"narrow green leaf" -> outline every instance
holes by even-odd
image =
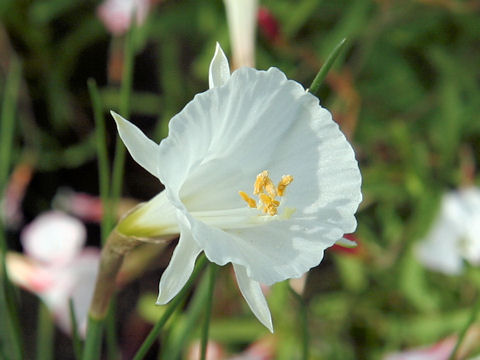
[[[344,47],[347,39],[343,38],[337,45],[330,54],[320,69],[313,81],[309,89],[311,93],[317,96],[321,86],[324,80],[332,66]]]
[[[76,360],[80,360],[82,357],[82,345],[78,332],[78,324],[76,320],[74,305],[72,298],[70,298],[69,301],[69,310],[72,329],[71,328],[72,334],[72,340],[74,352]]]

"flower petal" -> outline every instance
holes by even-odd
[[[227,81],[230,77],[230,70],[228,61],[219,43],[217,43],[215,53],[210,64],[209,71],[209,85],[210,89],[216,87],[223,86]]]
[[[195,261],[201,250],[201,249],[193,239],[190,231],[181,223],[180,225],[182,229],[180,238],[169,264],[161,278],[159,286],[159,293],[157,301],[158,306],[168,303],[183,287],[189,278],[194,268]]]
[[[159,164],[158,159],[158,145],[147,137],[145,135],[139,128],[113,111],[110,112],[116,122],[119,134],[121,138],[134,160],[153,175],[158,177],[158,168]]]
[[[58,211],[50,211],[39,216],[22,231],[21,239],[24,250],[29,257],[41,262],[51,264],[62,264],[70,262],[81,250],[86,240],[86,229],[82,222],[68,215]]]
[[[207,225],[190,217],[194,238],[204,250],[209,260],[223,266],[229,262],[246,266],[248,276],[254,280],[267,285],[290,278],[298,278],[311,268],[319,264],[323,257],[324,250],[335,243],[344,233],[334,224],[320,223],[313,227],[308,220],[295,219],[294,221],[273,221],[266,225],[234,230],[225,231]]]
[[[243,296],[247,302],[250,308],[259,321],[273,333],[273,328],[271,316],[266,300],[263,294],[259,283],[249,278],[245,267],[241,265],[233,264],[239,288]]]

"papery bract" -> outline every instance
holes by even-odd
[[[277,68],[261,71],[244,67],[230,74],[227,59],[218,46],[209,73],[210,90],[197,95],[185,108],[170,121],[169,136],[158,145],[149,139],[135,126],[117,114],[113,114],[121,137],[133,158],[163,183],[166,189],[144,205],[136,208],[118,224],[117,231],[122,235],[140,238],[156,238],[180,233],[180,238],[171,260],[160,281],[158,304],[167,303],[178,293],[190,276],[197,256],[203,251],[209,260],[220,265],[233,264],[240,290],[253,312],[262,323],[272,331],[271,316],[259,283],[270,284],[287,279],[299,277],[322,260],[324,250],[355,229],[356,225],[354,214],[361,199],[359,169],[352,149],[327,110],[320,106],[317,99],[296,82],[289,80]]]

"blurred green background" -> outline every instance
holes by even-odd
[[[461,186],[479,184],[475,169],[480,160],[480,5],[479,1],[433,0],[335,0],[264,0],[259,2],[276,18],[279,33],[273,38],[258,26],[256,68],[277,67],[307,88],[327,56],[340,40],[346,36],[348,44],[325,81],[319,97],[322,105],[330,109],[355,149],[363,177],[364,200],[357,217],[360,248],[354,255],[327,251],[325,261],[309,275],[305,297],[308,304],[312,359],[378,359],[388,352],[435,342],[459,331],[466,322],[480,287],[480,271],[469,267],[462,276],[448,277],[425,270],[414,258],[411,247],[425,235],[437,212],[442,193]],[[34,171],[22,207],[26,223],[48,208],[58,188],[68,186],[76,191],[98,194],[97,158],[92,110],[86,80],[93,77],[99,86],[104,110],[119,109],[119,75],[114,66],[121,66],[123,37],[113,39],[95,14],[98,2],[90,0],[1,0],[0,5],[0,94],[5,97],[5,83],[15,59],[21,63],[21,77],[12,151],[13,167],[27,163]],[[147,133],[158,141],[166,136],[168,122],[195,94],[208,88],[208,66],[217,40],[230,55],[229,37],[223,3],[219,0],[157,0],[145,24],[134,32],[135,59],[131,118]],[[267,333],[239,302],[237,314],[229,314],[222,301],[231,301],[236,290],[228,271],[224,271],[219,283],[212,336],[233,353]],[[284,284],[277,284],[269,298],[275,324],[276,359],[298,359],[301,337],[298,325],[298,305]],[[158,184],[128,156],[122,195],[146,200],[158,192]],[[122,293],[119,301],[134,311],[139,289],[154,293],[160,273],[156,270]],[[150,320],[156,317],[152,302],[142,300],[138,306],[143,317]],[[112,153],[116,136],[113,121],[107,118],[107,147]],[[19,250],[18,227],[7,232],[10,248]],[[100,244],[98,227],[89,224],[89,245]],[[22,293],[24,307],[34,301]],[[121,314],[118,322],[123,322],[128,315]],[[124,328],[120,340],[129,332]]]

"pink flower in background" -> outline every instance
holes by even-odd
[[[138,25],[143,24],[150,8],[150,0],[104,0],[102,4],[98,7],[97,12],[98,15],[108,30],[114,35],[118,36],[124,34],[130,28],[132,16],[135,12],[135,20]]]
[[[232,357],[228,358],[228,360],[272,360],[274,357],[274,343],[271,337],[266,337],[257,341],[252,344],[240,354]]]
[[[221,345],[213,341],[208,341],[207,345],[206,354],[206,360],[225,360],[225,352]],[[190,347],[187,356],[187,360],[197,360],[201,359],[201,349],[200,342],[196,340]]]
[[[456,337],[450,337],[433,345],[426,347],[419,348],[398,353],[390,354],[386,355],[383,360],[448,360],[450,355],[454,348],[456,343]]]
[[[269,41],[274,42],[279,39],[280,35],[280,28],[279,24],[277,20],[267,7],[261,7],[258,9],[257,18],[258,24],[260,29],[263,34]]]
[[[21,235],[21,240],[26,256],[14,253],[7,254],[7,267],[9,275],[13,282],[40,297],[55,316],[55,320],[60,328],[67,333],[70,333],[71,327],[69,311],[69,298],[73,300],[74,307],[80,335],[84,336],[86,328],[87,313],[93,293],[100,256],[99,250],[95,248],[83,248],[86,238],[86,231],[84,225],[76,219],[58,211],[53,211],[42,214],[24,229]]]

